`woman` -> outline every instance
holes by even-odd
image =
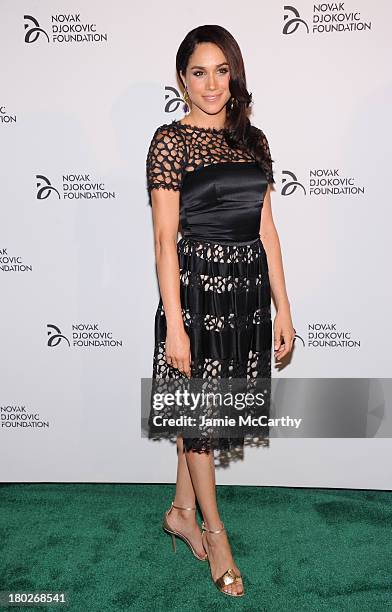
[[[252,97],[247,91],[243,59],[237,42],[227,30],[217,25],[204,25],[189,32],[179,47],[176,58],[177,73],[185,89],[184,96],[188,113],[183,119],[159,126],[154,133],[147,155],[147,179],[152,207],[156,263],[160,290],[160,299],[155,320],[155,343],[153,379],[162,392],[174,381],[184,379],[229,379],[233,377],[254,380],[270,378],[272,330],[270,304],[272,291],[277,313],[274,321],[275,357],[277,363],[292,350],[294,334],[284,276],[280,246],[271,211],[270,186],[274,181],[269,146],[264,133],[250,123],[247,110]],[[239,596],[244,594],[243,580],[233,557],[225,529],[217,509],[214,454],[222,464],[245,444],[244,437],[186,437],[180,434],[176,436],[178,463],[175,499],[164,517],[163,528],[172,536],[174,551],[176,536],[186,542],[197,559],[209,561],[212,579],[220,591],[228,595]],[[202,533],[197,523],[195,511],[196,498],[203,516]],[[268,445],[268,434],[264,430],[258,439]],[[183,237],[177,243],[179,223]]]

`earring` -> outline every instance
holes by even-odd
[[[187,86],[186,86],[184,91],[184,95],[183,97],[185,104],[184,102],[183,108],[185,114],[186,112],[186,114],[190,112],[190,98],[188,93]]]
[[[234,106],[234,102],[238,102],[237,101],[235,98],[231,97],[230,108],[231,112],[233,110]]]

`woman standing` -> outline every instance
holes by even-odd
[[[292,350],[294,334],[284,276],[279,239],[272,217],[269,185],[274,182],[269,145],[262,130],[251,125],[248,115],[251,97],[247,90],[244,64],[239,46],[231,34],[219,25],[204,25],[190,31],[179,47],[176,58],[177,73],[184,87],[188,113],[183,119],[159,126],[154,133],[147,155],[147,179],[153,214],[155,254],[160,291],[160,299],[155,319],[155,346],[153,366],[153,380],[164,389],[185,376],[191,379],[221,379],[242,378],[252,381],[271,377],[272,324],[270,306],[272,292],[277,312],[274,322],[275,358],[277,362]],[[163,528],[172,535],[174,549],[176,536],[185,541],[197,559],[209,561],[212,578],[219,590],[231,596],[244,595],[243,579],[233,557],[225,529],[217,509],[214,455],[221,464],[226,464],[248,441],[243,437],[185,437],[179,434],[176,438],[178,461],[175,499],[164,517]],[[202,533],[195,518],[196,498],[203,516]],[[268,433],[264,430],[259,437],[259,444],[268,445]],[[179,224],[183,237],[177,242]]]

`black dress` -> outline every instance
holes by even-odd
[[[252,386],[260,379],[271,379],[271,346],[272,342],[271,297],[266,253],[259,235],[261,209],[268,183],[274,183],[269,145],[263,132],[256,127],[264,153],[264,160],[258,164],[253,155],[243,147],[232,149],[225,140],[224,129],[194,127],[175,121],[157,127],[150,144],[147,156],[147,180],[148,190],[163,188],[180,192],[180,228],[182,237],[177,244],[180,273],[180,296],[184,325],[190,339],[192,379],[247,379]],[[244,444],[254,446],[269,446],[268,425],[257,429],[257,435],[210,437],[206,434],[195,437],[183,437],[185,449],[208,453],[213,448],[216,464],[225,466],[233,459],[242,458]],[[174,381],[183,379],[183,375],[165,360],[166,321],[161,297],[155,315],[155,341],[152,378],[161,392],[168,390]],[[149,438],[161,439],[162,435],[150,428]],[[268,414],[268,402],[263,408],[263,414]],[[177,436],[167,435],[174,442]]]

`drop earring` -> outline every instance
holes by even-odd
[[[184,113],[188,114],[190,111],[190,106],[189,101],[190,103],[190,98],[188,93],[187,86],[185,86],[185,88],[183,98],[185,103],[184,103],[183,107]]]
[[[229,107],[231,111],[234,109],[234,103],[237,103],[237,100],[235,98],[231,97],[230,106],[231,107]]]

